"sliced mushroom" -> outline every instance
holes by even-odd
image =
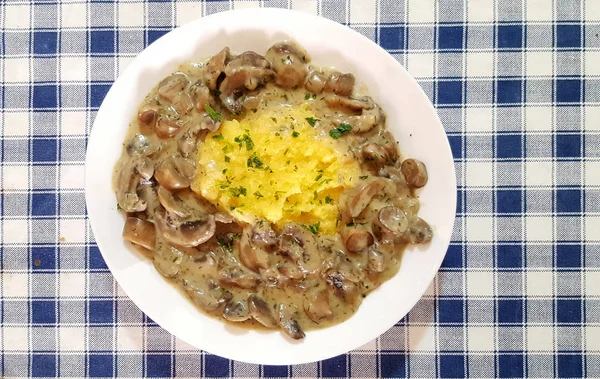
[[[230,56],[230,51],[229,47],[225,47],[208,61],[205,67],[204,77],[206,85],[210,90],[216,90],[219,77],[220,77],[223,72],[226,62]]]
[[[159,113],[157,107],[149,104],[147,104],[140,108],[138,115],[138,123],[140,128],[140,132],[144,135],[150,135],[154,133],[157,122],[159,118]]]
[[[343,229],[341,233],[347,250],[351,252],[356,253],[360,252],[364,250],[373,244],[374,240],[372,235],[369,231],[359,228],[355,227],[347,227]]]
[[[190,214],[178,200],[173,193],[161,186],[158,186],[157,194],[159,200],[161,204],[165,209],[171,213],[176,215],[182,218],[188,217]]]
[[[342,96],[349,96],[352,94],[355,82],[355,78],[353,74],[349,73],[345,74],[342,74],[338,72],[332,72],[329,76],[325,84],[324,89],[325,92],[333,93]]]
[[[387,206],[380,209],[378,213],[375,225],[378,231],[379,237],[384,239],[393,240],[397,237],[402,235],[407,229],[409,225],[409,221],[404,211],[396,206]]]
[[[228,302],[223,311],[223,317],[227,320],[234,322],[242,322],[248,320],[251,316],[246,302],[242,301],[237,301],[233,302]]]
[[[234,217],[230,215],[225,213],[219,212],[220,213],[215,213],[215,221],[224,224],[230,224],[236,221]]]
[[[377,170],[386,165],[389,159],[388,154],[385,148],[377,143],[369,142],[362,146],[361,150],[361,154],[365,162],[372,167]]]
[[[379,170],[378,175],[382,177],[388,178],[395,184],[396,196],[403,198],[411,195],[411,191],[401,170],[395,167],[391,166],[386,166]],[[402,208],[406,209],[405,207]]]
[[[193,161],[180,157],[170,156],[161,162],[155,170],[155,177],[159,184],[169,190],[183,189],[189,187],[191,180],[195,173],[195,169]]]
[[[122,234],[123,239],[141,246],[149,250],[153,251],[155,248],[156,233],[154,224],[148,221],[135,217],[127,217]]]
[[[385,188],[386,184],[384,180],[379,178],[374,178],[374,179],[366,181],[366,183],[360,183],[353,188],[348,195],[346,204],[350,217],[355,218],[359,216],[369,204],[374,196],[380,193]]]
[[[270,61],[275,72],[275,83],[280,87],[287,89],[291,89],[302,85],[306,76],[306,72],[305,63],[308,56],[305,50],[296,44],[288,41],[275,43],[267,52],[265,57]]]
[[[327,78],[325,74],[321,72],[317,71],[312,71],[308,73],[304,87],[309,92],[317,94],[322,94]]]
[[[303,307],[307,315],[312,321],[316,323],[320,323],[323,319],[327,319],[333,317],[333,313],[330,307],[329,300],[329,293],[325,288],[320,290],[312,290],[307,293],[304,302]]]
[[[174,121],[164,117],[161,117],[158,121],[156,128],[156,134],[159,138],[164,139],[170,138],[176,134],[182,126],[180,124]]]
[[[277,234],[273,230],[270,225],[267,221],[261,220],[255,224],[252,230],[252,237],[251,239],[253,244],[262,248],[272,248],[278,244]]]
[[[346,97],[335,95],[328,95],[324,97],[324,100],[330,108],[338,109],[348,114],[362,114],[364,110],[369,110],[374,109],[375,105],[370,97],[367,96],[363,97]]]
[[[151,179],[154,174],[155,166],[154,168],[154,163],[151,159],[147,158],[143,158],[139,160],[136,166],[136,170],[142,179],[146,180],[146,181]]]
[[[229,266],[220,271],[219,276],[219,281],[224,284],[231,285],[241,288],[248,289],[253,289],[257,287],[260,281],[259,277],[253,274],[246,272],[242,269],[238,267],[233,266]]]
[[[137,156],[149,156],[155,153],[160,147],[154,144],[153,144],[151,139],[142,134],[137,134],[127,143],[126,148],[128,155],[132,157]]]
[[[385,260],[384,255],[380,252],[372,248],[370,248],[368,252],[368,267],[369,271],[376,273],[384,272],[385,267]]]
[[[424,163],[414,158],[410,158],[403,161],[401,168],[407,183],[411,186],[415,188],[419,188],[423,187],[427,183],[428,177],[427,171],[426,167]]]
[[[410,225],[404,233],[402,237],[406,242],[413,244],[420,244],[430,242],[433,236],[433,232],[431,226],[427,222],[420,218],[416,218]]]
[[[297,315],[298,311],[296,307],[291,305],[280,304],[279,309],[279,323],[284,332],[292,338],[295,339],[301,339],[305,337],[305,333],[300,326],[297,320]]]
[[[252,317],[257,321],[264,326],[268,328],[278,328],[278,323],[269,304],[267,303],[256,294],[250,294],[248,298],[248,305],[249,311]]]
[[[178,249],[168,244],[161,236],[157,234],[156,239],[155,253],[153,257],[153,262],[156,269],[164,276],[170,278],[177,276],[180,270],[180,266],[184,253]]]
[[[310,231],[297,224],[290,223],[285,225],[280,240],[279,251],[291,257],[302,271],[306,275],[311,275],[317,273],[320,268],[320,255],[316,238]]]
[[[228,302],[233,297],[231,293],[221,288],[212,278],[205,282],[193,282],[184,280],[184,286],[188,294],[197,305],[208,311],[214,310],[218,308],[223,304]]]
[[[342,298],[347,303],[351,305],[356,305],[359,301],[360,296],[360,292],[358,286],[354,283],[343,277],[339,272],[333,272],[328,274],[326,279],[328,284],[334,289],[334,294]]]
[[[205,105],[210,105],[210,91],[208,87],[200,83],[198,83],[192,87],[192,91],[194,100],[194,106],[196,110],[201,113],[205,112]]]
[[[147,205],[146,200],[140,199],[137,193],[137,189],[140,182],[140,175],[137,171],[137,167],[142,160],[135,158],[131,158],[124,163],[120,170],[117,183],[117,189],[116,193],[119,206],[126,212],[140,212],[146,209]]]
[[[284,276],[289,279],[296,280],[300,280],[304,278],[304,274],[303,273],[298,267],[287,262],[278,267],[278,271]]]
[[[265,269],[268,268],[268,263],[269,259],[267,253],[258,247],[251,244],[251,227],[247,226],[243,231],[239,240],[238,250],[241,263],[250,270],[257,272],[261,269]]]
[[[189,95],[185,91],[189,83],[189,81],[184,73],[175,73],[162,80],[158,85],[157,94],[160,99],[170,104],[172,108],[176,110],[180,114],[185,114],[193,108],[193,103]]]
[[[161,212],[155,213],[155,220],[159,233],[169,242],[176,245],[187,247],[194,247],[206,242],[214,235],[216,228],[214,217],[212,214],[198,220],[182,222],[167,213]]]

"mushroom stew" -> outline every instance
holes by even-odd
[[[386,128],[386,114],[372,98],[358,91],[354,74],[312,66],[309,54],[294,41],[281,41],[270,47],[264,56],[250,50],[236,55],[227,47],[209,59],[187,63],[158,83],[143,101],[131,123],[120,160],[116,163],[113,183],[119,208],[126,216],[122,237],[151,259],[156,269],[185,292],[201,310],[222,320],[249,327],[280,330],[293,339],[305,338],[305,331],[331,326],[352,317],[368,294],[397,273],[402,252],[407,245],[429,243],[434,231],[418,214],[420,203],[416,192],[428,182],[426,165],[413,157],[403,157],[392,134]],[[228,179],[226,183],[208,180],[209,176]],[[278,121],[273,112],[284,112]],[[235,127],[243,134],[231,134]]]

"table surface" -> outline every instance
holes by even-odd
[[[230,1],[85,2],[77,1],[3,1],[0,7],[0,131],[1,151],[0,174],[0,377],[419,377],[600,377],[600,37],[600,0],[466,0]],[[86,216],[83,186],[85,146],[99,105],[114,80],[142,49],[173,28],[204,15],[229,9],[260,6],[293,8],[327,17],[347,25],[379,43],[414,75],[436,107],[447,132],[455,159],[458,188],[457,217],[452,241],[442,267],[427,293],[408,315],[380,337],[355,351],[323,362],[289,367],[260,366],[231,361],[200,351],[176,339],[147,318],[118,287],[102,259]]]

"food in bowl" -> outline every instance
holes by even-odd
[[[292,338],[303,339],[307,330],[329,327],[347,319],[357,311],[364,297],[398,272],[401,254],[407,245],[430,242],[434,231],[418,214],[420,204],[416,191],[427,184],[427,169],[419,159],[403,157],[392,134],[387,130],[385,112],[363,91],[357,90],[354,74],[312,66],[309,54],[294,41],[281,41],[269,48],[264,56],[252,51],[232,54],[228,46],[206,61],[185,63],[157,84],[144,100],[131,123],[122,154],[115,167],[114,184],[119,209],[127,214],[122,237],[150,257],[158,271],[185,291],[202,311],[226,321],[250,327],[280,329]]]

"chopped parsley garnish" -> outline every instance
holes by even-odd
[[[284,155],[287,155],[288,151],[289,153],[289,148],[286,148],[285,153],[284,151]]]
[[[229,156],[225,156],[224,158],[225,162],[230,162],[230,157]]]
[[[215,140],[222,140],[225,138],[220,134],[212,136],[212,139]]]
[[[294,138],[297,138],[299,135],[300,134],[296,131],[295,130],[292,134],[293,139]]]
[[[319,119],[311,118],[313,117],[309,117],[305,119],[310,125],[311,127],[315,127],[316,122],[320,121]]]
[[[241,186],[237,187],[233,187],[229,189],[230,192],[233,197],[235,197],[246,196],[247,192],[246,188]]]
[[[319,233],[320,223],[321,222],[317,222],[308,226],[308,230],[315,234],[315,235]]]
[[[342,123],[340,124],[339,124],[337,128],[330,130],[329,134],[332,138],[337,139],[346,134],[351,130],[352,130],[352,126],[348,124]]]
[[[308,100],[311,98],[311,94],[310,93],[306,93],[305,96],[306,97],[303,99]]]
[[[368,175],[363,175],[365,176],[360,176],[358,177],[362,180],[364,180],[368,178]]]
[[[215,111],[209,104],[205,104],[204,108],[206,112],[212,119],[216,121],[220,121],[223,119],[223,115],[220,113]]]
[[[273,117],[271,117],[271,118],[273,122],[277,122],[277,118]]]
[[[315,181],[318,181],[322,178],[323,174],[319,174],[315,179]]]
[[[353,221],[348,223],[345,225],[348,227],[354,226],[355,225]]]
[[[263,162],[259,159],[255,152],[247,159],[247,167],[256,168],[260,169],[263,168]]]
[[[325,203],[328,204],[332,202],[333,200],[328,194],[325,198]]]
[[[123,210],[118,202],[116,206],[117,211],[122,211]]]
[[[316,190],[314,191],[314,195],[313,199],[316,200],[318,198],[318,194]]]
[[[264,197],[259,191],[257,191],[253,194],[255,195],[257,199]]]
[[[284,194],[287,192],[283,191],[276,191],[274,195],[275,199],[275,200],[279,200],[280,196],[280,194]]]
[[[254,144],[251,138],[246,134],[242,135],[244,136],[238,136],[234,138],[234,141],[239,144],[240,149],[244,143],[248,152],[254,148]]]
[[[222,172],[224,174],[226,174],[227,170],[228,169],[223,169]]]

